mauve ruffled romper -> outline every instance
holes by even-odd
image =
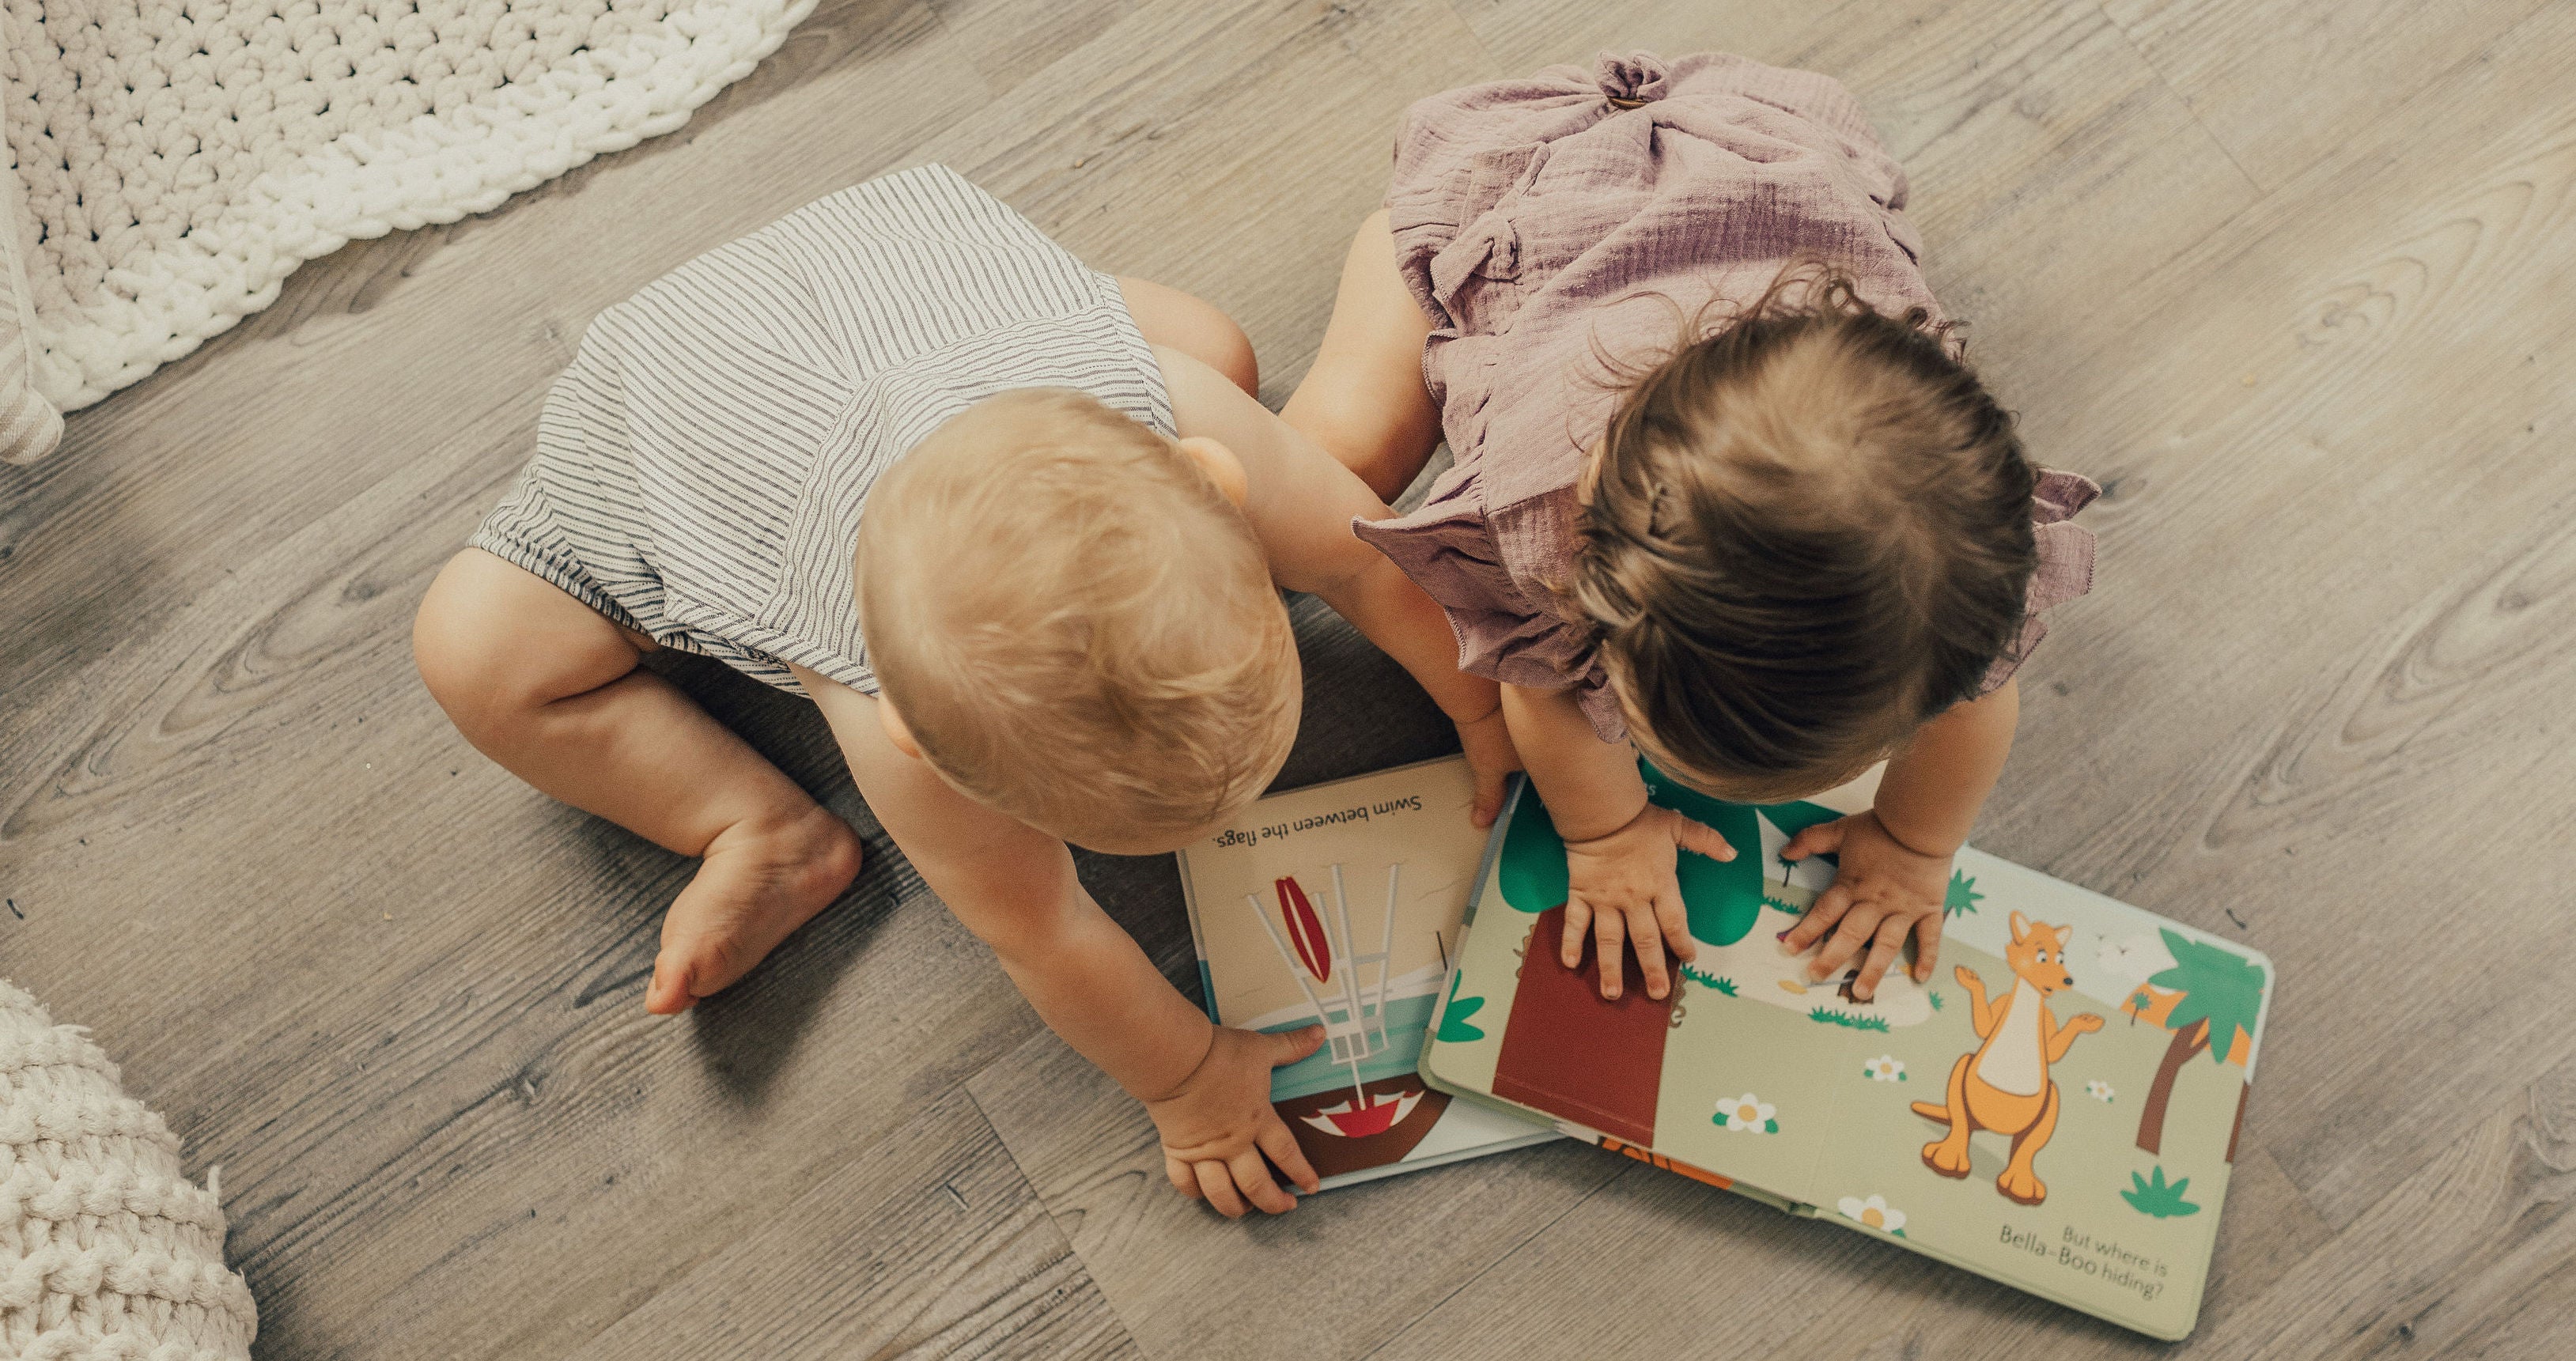
[[[1443,605],[1458,639],[1461,669],[1528,688],[1577,688],[1583,708],[1605,741],[1625,733],[1588,624],[1562,615],[1545,585],[1570,559],[1582,452],[1601,434],[1617,398],[1593,355],[1655,358],[1674,341],[1674,304],[1750,303],[1793,261],[1823,260],[1846,272],[1865,299],[1893,315],[1917,306],[1941,315],[1917,265],[1921,243],[1902,212],[1908,185],[1854,98],[1833,79],[1717,53],[1674,58],[1603,54],[1591,73],[1571,65],[1435,96],[1411,106],[1399,134],[1387,202],[1400,272],[1434,324],[1422,365],[1456,461],[1414,513],[1353,527]],[[2094,536],[2070,520],[2100,489],[2077,474],[2043,471],[2033,504],[2039,556],[2022,633],[1985,682],[1999,687],[2046,631],[2038,613],[2091,588]]]

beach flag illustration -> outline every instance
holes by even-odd
[[[1303,1117],[1306,1124],[1327,1133],[1354,1139],[1384,1133],[1402,1121],[1424,1099],[1422,1089],[1373,1096],[1366,1091],[1359,1064],[1389,1047],[1384,1008],[1402,864],[1389,866],[1378,950],[1360,954],[1352,926],[1342,864],[1331,864],[1332,919],[1329,924],[1294,876],[1275,880],[1276,924],[1255,893],[1245,898],[1324,1029],[1333,1061],[1349,1066],[1353,1081],[1351,1100]],[[1374,964],[1374,977],[1364,986],[1360,974]]]

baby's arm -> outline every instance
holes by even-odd
[[[1318,595],[1407,670],[1459,728],[1464,749],[1477,775],[1475,823],[1488,826],[1499,808],[1504,778],[1515,767],[1495,681],[1458,670],[1455,635],[1440,607],[1392,562],[1351,533],[1352,518],[1383,519],[1389,510],[1352,471],[1207,365],[1176,349],[1156,347],[1182,436],[1220,442],[1244,466],[1246,486],[1245,511],[1262,543],[1277,585]]]
[[[1601,741],[1571,689],[1547,691],[1505,685],[1502,699],[1513,740],[1567,850],[1569,891],[1560,950],[1566,968],[1578,967],[1587,933],[1596,943],[1602,996],[1616,999],[1623,989],[1622,941],[1634,944],[1648,996],[1661,1000],[1670,990],[1666,951],[1685,963],[1697,957],[1676,875],[1678,851],[1688,850],[1726,861],[1736,853],[1717,831],[1672,810],[1651,804],[1630,743]]]
[[[1243,1214],[1245,1201],[1274,1214],[1294,1207],[1263,1165],[1263,1154],[1309,1192],[1318,1179],[1269,1100],[1270,1068],[1305,1057],[1321,1041],[1321,1027],[1275,1036],[1215,1026],[1162,977],[1135,942],[1106,915],[1079,884],[1065,844],[957,793],[924,762],[895,746],[875,711],[877,701],[800,667],[795,672],[826,717],[868,805],[951,912],[991,947],[1016,986],[1052,1029],[1148,1107],[1162,1140],[1169,1176],[1177,1188],[1231,1215]]]
[[[1805,829],[1781,850],[1786,860],[1833,852],[1839,855],[1838,875],[1784,940],[1791,951],[1803,951],[1832,930],[1832,938],[1810,966],[1810,977],[1820,980],[1847,966],[1865,947],[1869,951],[1852,988],[1854,997],[1867,1001],[1911,933],[1916,941],[1915,977],[1928,982],[1937,960],[1953,858],[1964,843],[2009,754],[2018,717],[2018,683],[2009,680],[1994,692],[1952,708],[1919,728],[1904,749],[1888,763],[1872,810]]]

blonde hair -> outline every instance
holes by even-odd
[[[1170,850],[1258,795],[1286,759],[1300,706],[1295,640],[1260,548],[1241,512],[1174,442],[1079,391],[1028,388],[988,397],[941,425],[872,488],[857,543],[858,601],[871,658],[884,693],[935,770],[975,799],[1074,843],[1111,851]]]
[[[1809,265],[1786,270],[1758,302],[1713,330],[1696,320],[1680,346],[1631,380],[1606,432],[1564,591],[1598,630],[1604,663],[1641,744],[1678,779],[1728,787],[1730,797],[1792,797],[1836,784],[1902,743],[1921,722],[1976,694],[2019,635],[2036,554],[2032,524],[2034,474],[2007,413],[1921,308],[1893,318],[1874,309],[1841,274]]]

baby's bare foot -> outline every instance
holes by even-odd
[[[718,835],[705,852],[700,870],[667,911],[646,1002],[648,1013],[675,1014],[738,980],[790,934],[835,899],[856,876],[862,860],[862,842],[842,819],[818,806],[794,822],[761,826],[739,824]]]

